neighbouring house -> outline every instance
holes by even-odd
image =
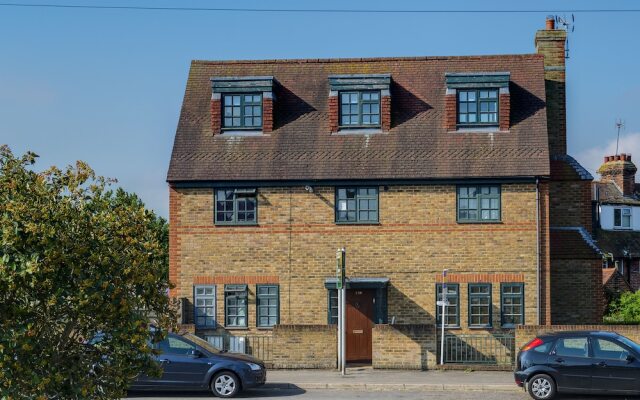
[[[631,290],[636,291],[640,289],[640,195],[638,186],[635,182],[635,176],[637,169],[631,158],[630,153],[604,157],[604,164],[599,168],[598,172],[601,176],[600,181],[594,182],[593,187],[594,220],[596,225],[595,236],[598,246],[603,251],[603,279],[606,280],[605,287],[615,291]],[[620,278],[627,284],[616,283]]]
[[[591,237],[591,176],[566,152],[565,33],[548,20],[547,29],[536,32],[536,54],[479,56],[238,61],[192,61],[167,179],[170,187],[170,279],[176,284],[170,295],[183,300],[181,322],[213,343],[249,344],[261,356],[268,341],[273,365],[287,367],[335,367],[337,304],[335,269],[337,248],[347,248],[347,360],[391,368],[424,368],[436,362],[435,328],[444,322],[451,344],[464,344],[481,337],[497,340],[512,335],[514,326],[524,324],[601,322],[601,255]],[[443,317],[435,302],[442,297],[442,269],[449,269],[445,295],[450,304]],[[465,362],[463,356],[448,348],[447,360]]]

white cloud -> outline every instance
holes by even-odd
[[[616,145],[616,139],[614,138],[600,146],[596,146],[585,150],[575,155],[575,157],[580,163],[584,167],[593,175],[595,179],[599,179],[599,176],[596,172],[598,168],[602,165],[604,156],[615,155]],[[634,133],[624,134],[620,136],[619,149],[618,153],[623,153],[632,154],[635,158],[631,159],[637,164],[640,160],[640,132],[636,132]]]

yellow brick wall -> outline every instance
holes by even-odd
[[[460,279],[462,329],[467,326],[467,282],[480,273],[493,277],[493,304],[495,325],[499,324],[499,280],[496,274],[520,275],[525,283],[526,323],[537,323],[536,303],[536,204],[534,184],[503,184],[502,189],[502,222],[491,224],[462,224],[456,222],[456,185],[402,186],[379,187],[380,223],[373,225],[338,225],[334,223],[334,187],[316,187],[311,194],[302,187],[284,188],[259,188],[258,193],[258,225],[238,227],[215,226],[213,189],[172,189],[171,244],[171,275],[177,283],[172,295],[192,299],[193,283],[206,278],[217,284],[217,321],[222,324],[224,317],[224,283],[249,283],[249,331],[256,331],[255,282],[267,280],[280,285],[280,323],[285,324],[327,324],[327,291],[324,286],[325,278],[335,275],[335,250],[340,247],[347,248],[347,275],[351,277],[385,277],[390,279],[388,294],[388,316],[398,324],[429,324],[434,322],[435,282],[443,268],[448,268]]]

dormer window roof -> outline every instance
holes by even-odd
[[[332,132],[342,131],[351,132],[361,130],[365,133],[388,131],[390,127],[390,94],[391,74],[350,74],[346,75],[329,75],[330,98],[334,100],[335,107],[331,107],[331,99],[330,103],[330,119]]]

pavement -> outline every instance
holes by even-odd
[[[420,391],[472,391],[515,392],[523,390],[514,384],[513,374],[509,372],[491,371],[476,372],[454,371],[442,371],[438,370],[428,371],[382,370],[374,370],[370,368],[349,368],[343,377],[338,371],[328,370],[269,370],[267,376],[267,383],[264,388],[313,390],[318,389],[333,389],[367,391],[395,391],[399,390]]]

